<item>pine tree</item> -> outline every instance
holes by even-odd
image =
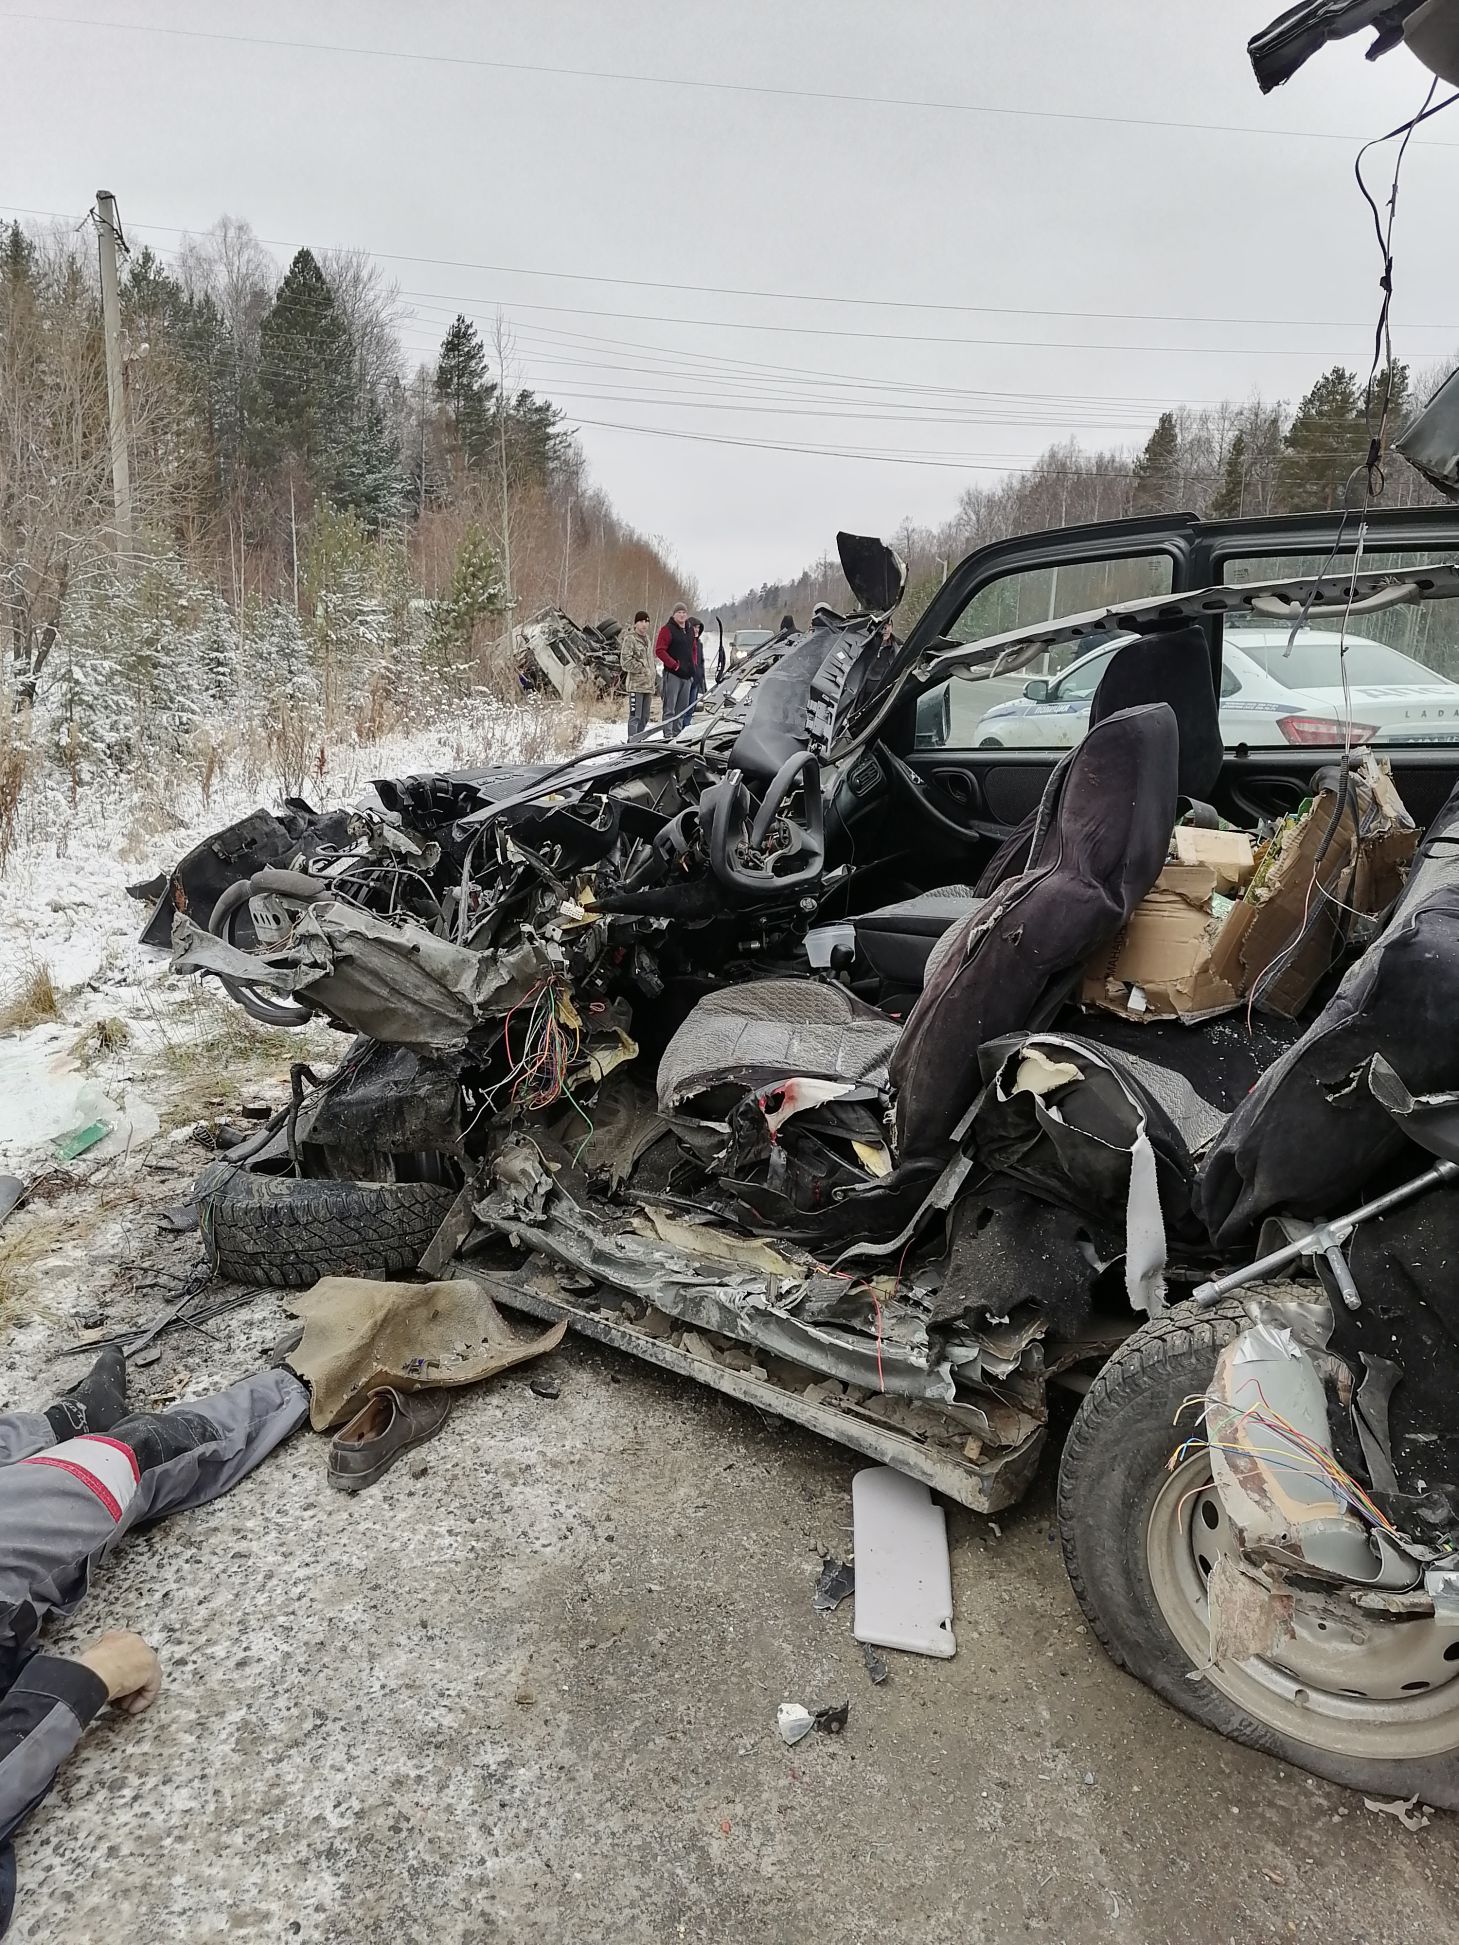
[[[537,398],[532,391],[524,389],[518,391],[507,407],[507,444],[512,470],[517,481],[547,486],[558,472],[571,445],[571,436],[566,430],[561,412],[548,401]]]
[[[294,464],[317,491],[332,492],[349,455],[355,403],[355,367],[348,330],[312,252],[302,248],[295,256],[260,327],[260,352],[257,384],[261,408],[252,431],[253,457],[266,468]]]
[[[150,249],[144,246],[140,253],[129,261],[126,275],[121,286],[121,298],[123,309],[130,319],[141,326],[144,337],[150,337],[153,332],[172,329],[186,304],[182,287]]]
[[[469,469],[483,471],[492,454],[492,409],[497,387],[489,379],[485,353],[477,328],[463,316],[458,314],[441,345],[435,377],[435,393],[451,421]]]
[[[1179,435],[1174,413],[1167,411],[1162,413],[1133,469],[1132,514],[1173,511],[1177,497],[1179,454]]]
[[[457,556],[449,596],[435,604],[428,650],[437,667],[445,674],[458,673],[470,657],[478,624],[503,612],[505,593],[501,573],[486,536],[475,523],[465,530]]]
[[[1210,512],[1212,518],[1238,518],[1244,512],[1247,460],[1247,444],[1244,432],[1236,431],[1228,450],[1220,483],[1211,503]]]
[[[1353,374],[1337,365],[1319,378],[1300,403],[1283,440],[1283,452],[1277,475],[1278,511],[1331,510],[1342,505],[1346,483],[1365,458],[1369,441],[1364,419],[1363,398]]]
[[[18,222],[14,221],[7,227],[0,224],[0,280],[7,284],[14,285],[30,280],[35,264],[35,248]]]
[[[405,489],[398,442],[380,406],[369,400],[360,415],[329,494],[335,505],[358,514],[367,531],[374,534],[400,517]]]

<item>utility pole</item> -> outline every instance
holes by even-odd
[[[423,363],[419,370],[418,387],[419,454],[418,489],[418,519],[423,518],[425,499],[426,469],[426,372]]]
[[[108,392],[117,553],[129,557],[132,546],[132,510],[124,368],[122,352],[118,270],[118,246],[121,241],[114,195],[102,189],[96,193],[96,225],[98,234]]]

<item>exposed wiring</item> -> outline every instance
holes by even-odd
[[[1361,1485],[1328,1450],[1270,1406],[1258,1382],[1251,1379],[1261,1403],[1243,1408],[1208,1393],[1185,1400],[1181,1409],[1199,1403],[1206,1420],[1206,1434],[1189,1437],[1173,1452],[1166,1469],[1172,1472],[1197,1451],[1217,1451],[1234,1458],[1252,1460],[1321,1479],[1337,1499],[1366,1522],[1397,1540],[1402,1537]],[[1255,1428],[1277,1442],[1267,1445],[1238,1441],[1235,1435]],[[1220,1427],[1211,1426],[1212,1411],[1226,1415]]]
[[[1318,879],[1347,807],[1351,787],[1354,717],[1348,662],[1347,633],[1368,534],[1368,514],[1386,488],[1384,461],[1394,385],[1391,316],[1393,292],[1393,234],[1404,159],[1415,128],[1459,100],[1459,91],[1434,104],[1437,76],[1431,82],[1419,111],[1410,120],[1363,144],[1354,160],[1354,178],[1372,217],[1380,255],[1380,305],[1375,326],[1372,357],[1364,394],[1364,420],[1369,439],[1367,454],[1344,483],[1342,512],[1334,542],[1309,594],[1292,622],[1284,652],[1288,657],[1312,609],[1320,585],[1341,550],[1350,516],[1353,484],[1362,473],[1364,488],[1350,575],[1338,630],[1338,658],[1343,700],[1343,741],[1335,806],[1315,858],[1304,900],[1302,923],[1293,938],[1252,984],[1245,1015],[1248,1031],[1252,1030],[1254,1007],[1289,966],[1324,910],[1321,902],[1313,912],[1313,889],[1337,907],[1342,905]],[[1384,217],[1363,176],[1362,162],[1370,149],[1399,137]],[[1375,427],[1371,410],[1381,367],[1381,407]]]

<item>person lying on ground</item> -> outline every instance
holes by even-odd
[[[162,1412],[128,1412],[125,1359],[117,1349],[103,1352],[89,1376],[44,1412],[0,1412],[0,1936],[7,1930],[16,1889],[12,1833],[49,1791],[59,1768],[108,1701],[132,1715],[150,1707],[161,1687],[161,1667],[154,1650],[134,1633],[106,1632],[74,1659],[42,1652],[37,1639],[48,1616],[72,1612],[87,1591],[92,1572],[136,1526],[214,1499],[237,1483],[306,1419],[309,1393],[291,1371],[276,1368],[255,1374],[212,1397],[178,1404]]]

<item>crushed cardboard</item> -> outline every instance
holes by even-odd
[[[1114,944],[1087,965],[1081,1000],[1131,1019],[1198,1021],[1237,1007],[1282,957],[1281,969],[1259,987],[1261,1008],[1295,1018],[1337,956],[1351,915],[1376,915],[1393,903],[1416,847],[1418,834],[1386,770],[1366,753],[1353,767],[1356,803],[1351,794],[1334,829],[1337,791],[1324,787],[1257,849],[1247,833],[1179,827],[1173,835],[1171,859]]]

